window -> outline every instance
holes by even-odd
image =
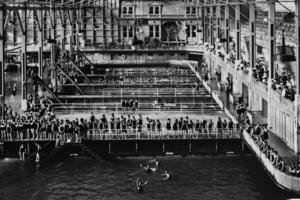
[[[186,14],[190,14],[190,7],[186,7]]]
[[[149,6],[149,14],[152,15],[159,15],[160,13],[160,6]]]
[[[186,32],[187,37],[194,37],[192,38],[196,37],[196,32],[197,30],[196,25],[187,25]]]
[[[157,16],[160,12],[159,11],[159,6],[155,6],[155,13]]]
[[[124,39],[128,38],[132,38],[133,36],[133,27],[131,26],[123,26],[122,33],[123,31],[123,37]]]
[[[133,7],[128,7],[128,14],[132,15],[133,13]]]
[[[123,38],[127,38],[127,26],[123,26]]]
[[[196,14],[196,7],[192,7],[192,14]]]
[[[186,8],[186,14],[189,15],[195,15],[196,13],[196,7],[188,6]]]
[[[123,14],[127,14],[127,7],[123,7]]]
[[[129,29],[128,33],[129,31],[129,38],[132,38],[133,36],[133,27],[130,26]]]
[[[150,8],[149,6],[149,13],[150,15],[153,14],[153,9],[155,9],[151,6]]]
[[[187,25],[186,28],[186,33],[187,37],[190,37],[191,36],[190,29],[190,25]]]
[[[123,14],[126,15],[132,15],[133,13],[133,6],[125,6],[121,9],[123,9]]]
[[[196,37],[196,33],[197,29],[196,31],[196,27],[197,26],[193,25],[191,30],[192,32],[192,37]]]
[[[154,32],[153,28],[154,30],[154,27],[153,26],[149,26],[149,37],[153,37],[154,35],[153,31]]]
[[[160,38],[160,34],[159,29],[160,29],[158,25],[151,25],[153,26],[149,26],[149,37],[154,38]]]

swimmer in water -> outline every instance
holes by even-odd
[[[140,168],[142,168],[146,171],[145,172],[149,174],[156,171],[158,169],[154,167],[155,168],[150,167],[150,165],[146,165],[145,167],[141,164],[140,163]]]
[[[157,160],[155,156],[152,160],[148,161],[148,163],[154,163],[155,167],[157,168],[159,166],[159,162]]]
[[[170,176],[170,175],[167,169],[163,174],[161,174],[163,180],[169,180]]]
[[[143,187],[148,184],[148,181],[146,181],[143,183],[138,179],[140,178],[137,178],[136,185],[137,191],[141,193],[143,192]]]

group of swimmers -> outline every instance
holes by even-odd
[[[145,166],[144,167],[141,163],[140,165],[140,169],[141,167],[147,174],[151,174],[156,172],[160,165],[156,158],[155,158],[152,160],[148,161],[147,165]],[[136,188],[138,192],[142,193],[144,190],[143,191],[144,186],[148,184],[149,182],[148,180],[143,182],[138,178],[137,177],[136,184]],[[170,176],[170,174],[168,170],[166,170],[160,175],[162,179],[162,180],[167,181],[165,180],[169,180]]]

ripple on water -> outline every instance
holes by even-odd
[[[65,160],[59,163],[55,163],[46,165],[40,165],[38,175],[34,166],[22,166],[16,167],[12,170],[0,175],[1,180],[0,185],[1,200],[24,199],[92,199],[119,199],[175,199],[181,200],[204,199],[257,200],[264,199],[284,200],[295,196],[278,189],[267,176],[254,157],[245,157],[235,156],[231,157],[219,156],[213,157],[205,156],[203,157],[171,157],[159,158],[161,165],[160,169],[154,174],[149,175],[145,174],[143,170],[138,167],[140,163],[144,163],[150,158],[132,158],[124,159],[114,162],[97,162],[93,160],[84,158],[77,158]],[[140,177],[143,180],[149,180],[149,184],[144,188],[145,192],[141,194],[136,191],[135,186],[136,177]],[[167,168],[171,174],[171,179],[168,181],[162,181],[160,175]]]

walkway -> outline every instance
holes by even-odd
[[[269,131],[269,137],[268,141],[269,145],[275,149],[282,158],[284,161],[287,167],[289,167],[292,162],[294,162],[298,163],[298,157],[296,153],[289,147],[288,147],[286,143],[274,133],[273,133]],[[212,90],[218,97],[222,102],[223,104],[236,119],[238,119],[238,115],[234,105],[230,102],[229,97],[227,96],[225,91],[223,90],[220,91],[217,85],[217,81],[215,80],[210,80],[206,82],[208,85]],[[265,124],[264,121],[263,124]]]

